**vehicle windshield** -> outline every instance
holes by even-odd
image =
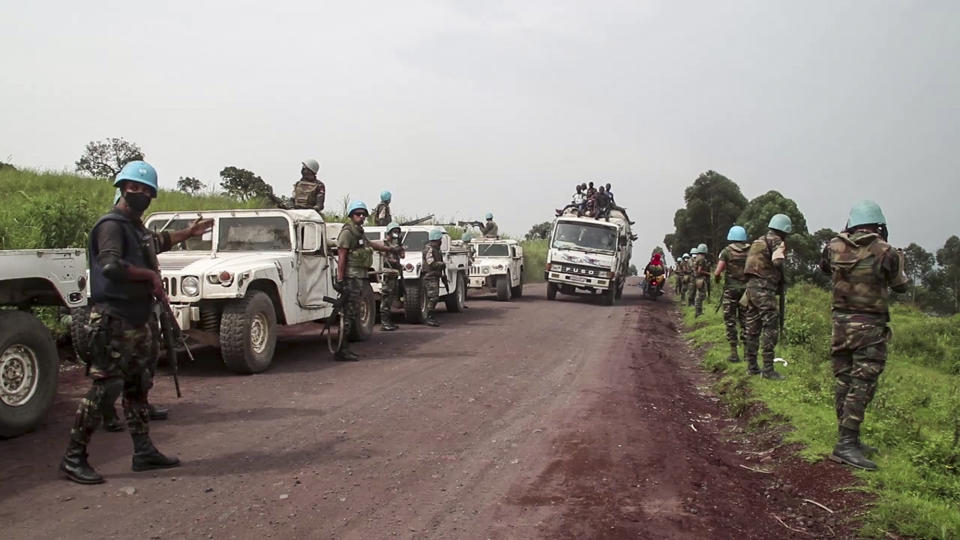
[[[285,218],[276,216],[270,217],[240,217],[220,218],[219,223],[219,237],[218,249],[225,252],[248,251],[289,251],[291,246],[289,223]]]
[[[211,251],[213,234],[209,232],[200,237],[194,237],[171,247],[170,251]],[[149,229],[154,232],[166,231],[173,232],[185,229],[189,227],[195,219],[174,219],[168,222],[168,218],[161,218],[149,222]]]
[[[582,223],[560,222],[554,230],[552,247],[560,249],[581,249],[587,251],[596,251],[611,252],[615,250],[617,243],[617,228],[600,225],[593,225]]]
[[[509,256],[509,249],[507,245],[503,244],[486,244],[480,243],[475,246],[477,250],[477,256],[482,257],[505,257]]]
[[[367,240],[380,240],[380,235],[382,234],[378,231],[374,232],[370,232],[368,231],[364,233]]]
[[[403,247],[406,252],[421,252],[428,239],[428,232],[424,231],[410,231],[405,234],[403,241]]]

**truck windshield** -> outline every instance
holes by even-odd
[[[254,217],[220,218],[219,223],[219,240],[218,249],[225,252],[238,251],[290,251],[291,245],[289,223],[285,218],[277,216],[271,217]]]
[[[428,232],[424,231],[408,231],[403,240],[403,247],[406,252],[418,252],[422,250],[428,239]]]
[[[481,257],[504,257],[509,256],[509,250],[507,245],[503,244],[481,244],[476,244],[477,255]]]
[[[201,237],[197,237],[191,238],[177,245],[171,246],[171,251],[212,251],[212,234],[208,232]],[[162,230],[169,232],[173,232],[185,229],[193,223],[194,219],[175,219],[167,223],[167,218],[153,220],[149,224],[149,229],[154,232],[159,232]]]
[[[617,241],[617,230],[612,227],[570,222],[559,222],[554,232],[552,248],[561,249],[581,249],[589,251],[600,251],[611,252],[616,249]]]

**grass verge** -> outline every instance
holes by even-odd
[[[890,531],[922,538],[960,538],[960,315],[947,318],[933,318],[909,307],[896,305],[891,313],[893,331],[886,368],[863,425],[863,438],[882,450],[876,460],[881,470],[871,473],[859,471],[854,474],[864,482],[862,488],[877,496],[864,520],[863,535],[880,538]],[[786,329],[776,352],[789,363],[776,366],[787,378],[777,383],[746,375],[744,363],[730,364],[726,360],[729,353],[721,314],[714,311],[715,305],[704,305],[704,316],[694,319],[693,308],[682,307],[689,337],[705,351],[703,366],[719,374],[718,389],[723,394],[732,413],[740,415],[755,401],[762,402],[766,410],[751,422],[786,421],[792,429],[785,434],[785,441],[801,444],[800,457],[809,461],[822,460],[831,451],[836,439],[836,421],[833,403],[834,384],[829,353],[831,330],[829,293],[810,285],[797,285],[788,291]]]

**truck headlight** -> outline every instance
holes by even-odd
[[[181,291],[187,296],[198,296],[200,292],[200,283],[198,278],[194,276],[187,276],[182,279],[181,286]]]
[[[491,270],[490,271],[490,267],[485,267],[487,266],[483,267],[482,268],[482,273],[485,274],[489,274]]]
[[[613,273],[609,271],[599,271],[597,275],[601,278],[610,279],[613,277]]]

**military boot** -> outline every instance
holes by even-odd
[[[424,322],[427,326],[435,327],[439,327],[440,325],[439,321],[435,317],[432,311],[428,313],[428,314]]]
[[[96,472],[89,464],[87,460],[86,446],[78,442],[71,440],[60,465],[60,471],[64,473],[69,480],[82,484],[99,484],[104,482],[103,476]]]
[[[173,456],[169,457],[162,454],[155,448],[148,434],[139,434],[133,435],[134,447],[134,454],[132,460],[132,469],[137,472],[158,469],[163,469],[176,467],[180,465],[179,459]]]
[[[858,443],[858,432],[847,428],[839,427],[838,442],[829,458],[837,463],[846,464],[858,468],[868,470],[877,470],[876,464],[865,457]]]
[[[397,326],[393,323],[390,314],[386,313],[381,313],[381,324],[382,322],[381,331],[393,331],[397,330]]]
[[[153,421],[156,420],[158,421],[167,420],[169,415],[169,410],[164,408],[160,408],[148,403],[148,409],[149,419]]]
[[[782,380],[784,377],[774,369],[774,364],[772,358],[765,358],[763,364],[762,376],[764,379],[777,380]]]
[[[751,375],[757,375],[761,374],[760,368],[757,362],[756,354],[752,354],[748,349],[745,354],[747,366],[747,373]]]
[[[340,349],[335,355],[335,359],[338,361],[348,361],[350,362],[359,360],[359,356],[350,349],[348,344],[344,343]]]
[[[737,363],[741,361],[739,356],[738,349],[737,345],[731,343],[731,351],[729,356],[728,361],[732,363]]]

